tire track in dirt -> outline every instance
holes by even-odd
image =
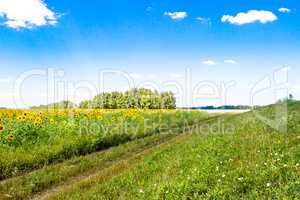
[[[50,189],[46,190],[32,198],[33,200],[56,199],[60,193],[71,192],[74,187],[79,187],[82,189],[88,189],[93,183],[106,181],[120,174],[125,171],[130,169],[133,167],[141,160],[146,156],[149,155],[157,150],[167,149],[169,147],[177,143],[180,143],[186,140],[190,135],[188,134],[181,134],[167,141],[160,143],[162,144],[155,145],[140,152],[130,157],[113,162],[112,165],[105,168],[95,173],[83,176],[78,176],[64,183]]]

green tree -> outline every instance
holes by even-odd
[[[166,109],[175,109],[176,107],[176,100],[173,93],[169,92],[164,92],[160,94],[160,98],[161,106],[159,107]]]
[[[85,100],[81,102],[80,101],[79,108],[84,109],[89,109],[93,108],[93,106],[92,101],[88,100]]]
[[[138,89],[134,88],[123,93],[121,92],[117,92],[103,93],[96,96],[90,101],[84,101],[80,103],[80,108],[89,108],[89,107],[101,109],[111,109],[130,108],[153,109],[159,109],[163,108],[168,109],[176,109],[176,101],[174,95],[170,92],[166,92],[160,93],[156,91],[153,91],[149,89],[141,88]]]

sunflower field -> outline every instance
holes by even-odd
[[[158,110],[118,109],[114,110],[94,109],[76,109],[48,110],[0,110],[0,179],[3,179],[36,169],[51,163],[61,162],[74,156],[83,155],[100,150],[136,139],[145,137],[150,135],[167,133],[171,131],[173,133],[180,132],[184,126],[199,123],[200,121],[209,117],[207,113],[196,111]]]

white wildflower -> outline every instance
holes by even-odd
[[[243,177],[239,177],[238,180],[239,181],[243,181]]]

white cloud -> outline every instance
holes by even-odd
[[[236,16],[224,15],[221,19],[222,22],[227,22],[231,24],[238,25],[250,24],[251,23],[259,22],[263,24],[270,22],[276,21],[278,19],[276,15],[269,11],[259,10],[251,10],[246,13],[244,13],[242,12],[237,14]]]
[[[210,65],[210,66],[218,64],[214,61],[212,60],[205,60],[207,61],[203,61],[202,64],[206,65]]]
[[[234,60],[230,59],[226,60],[224,60],[225,63],[230,64],[236,64],[238,63]]]
[[[287,8],[282,8],[284,7],[280,8],[279,7],[278,11],[283,13],[287,13],[291,12],[291,10]]]
[[[189,16],[188,15],[186,12],[180,11],[182,12],[165,12],[164,14],[165,16],[169,16],[171,19],[176,20],[180,20],[185,18]]]
[[[198,17],[195,19],[197,20],[202,24],[207,24],[211,25],[211,19],[210,18]]]
[[[184,76],[180,74],[171,73],[170,75],[169,73],[169,77],[177,79],[177,78],[181,78]]]
[[[3,18],[5,20],[2,25],[17,29],[24,28],[31,28],[37,26],[52,25],[56,25],[58,16],[54,12],[47,8],[47,6],[43,0],[0,0],[0,18]]]

